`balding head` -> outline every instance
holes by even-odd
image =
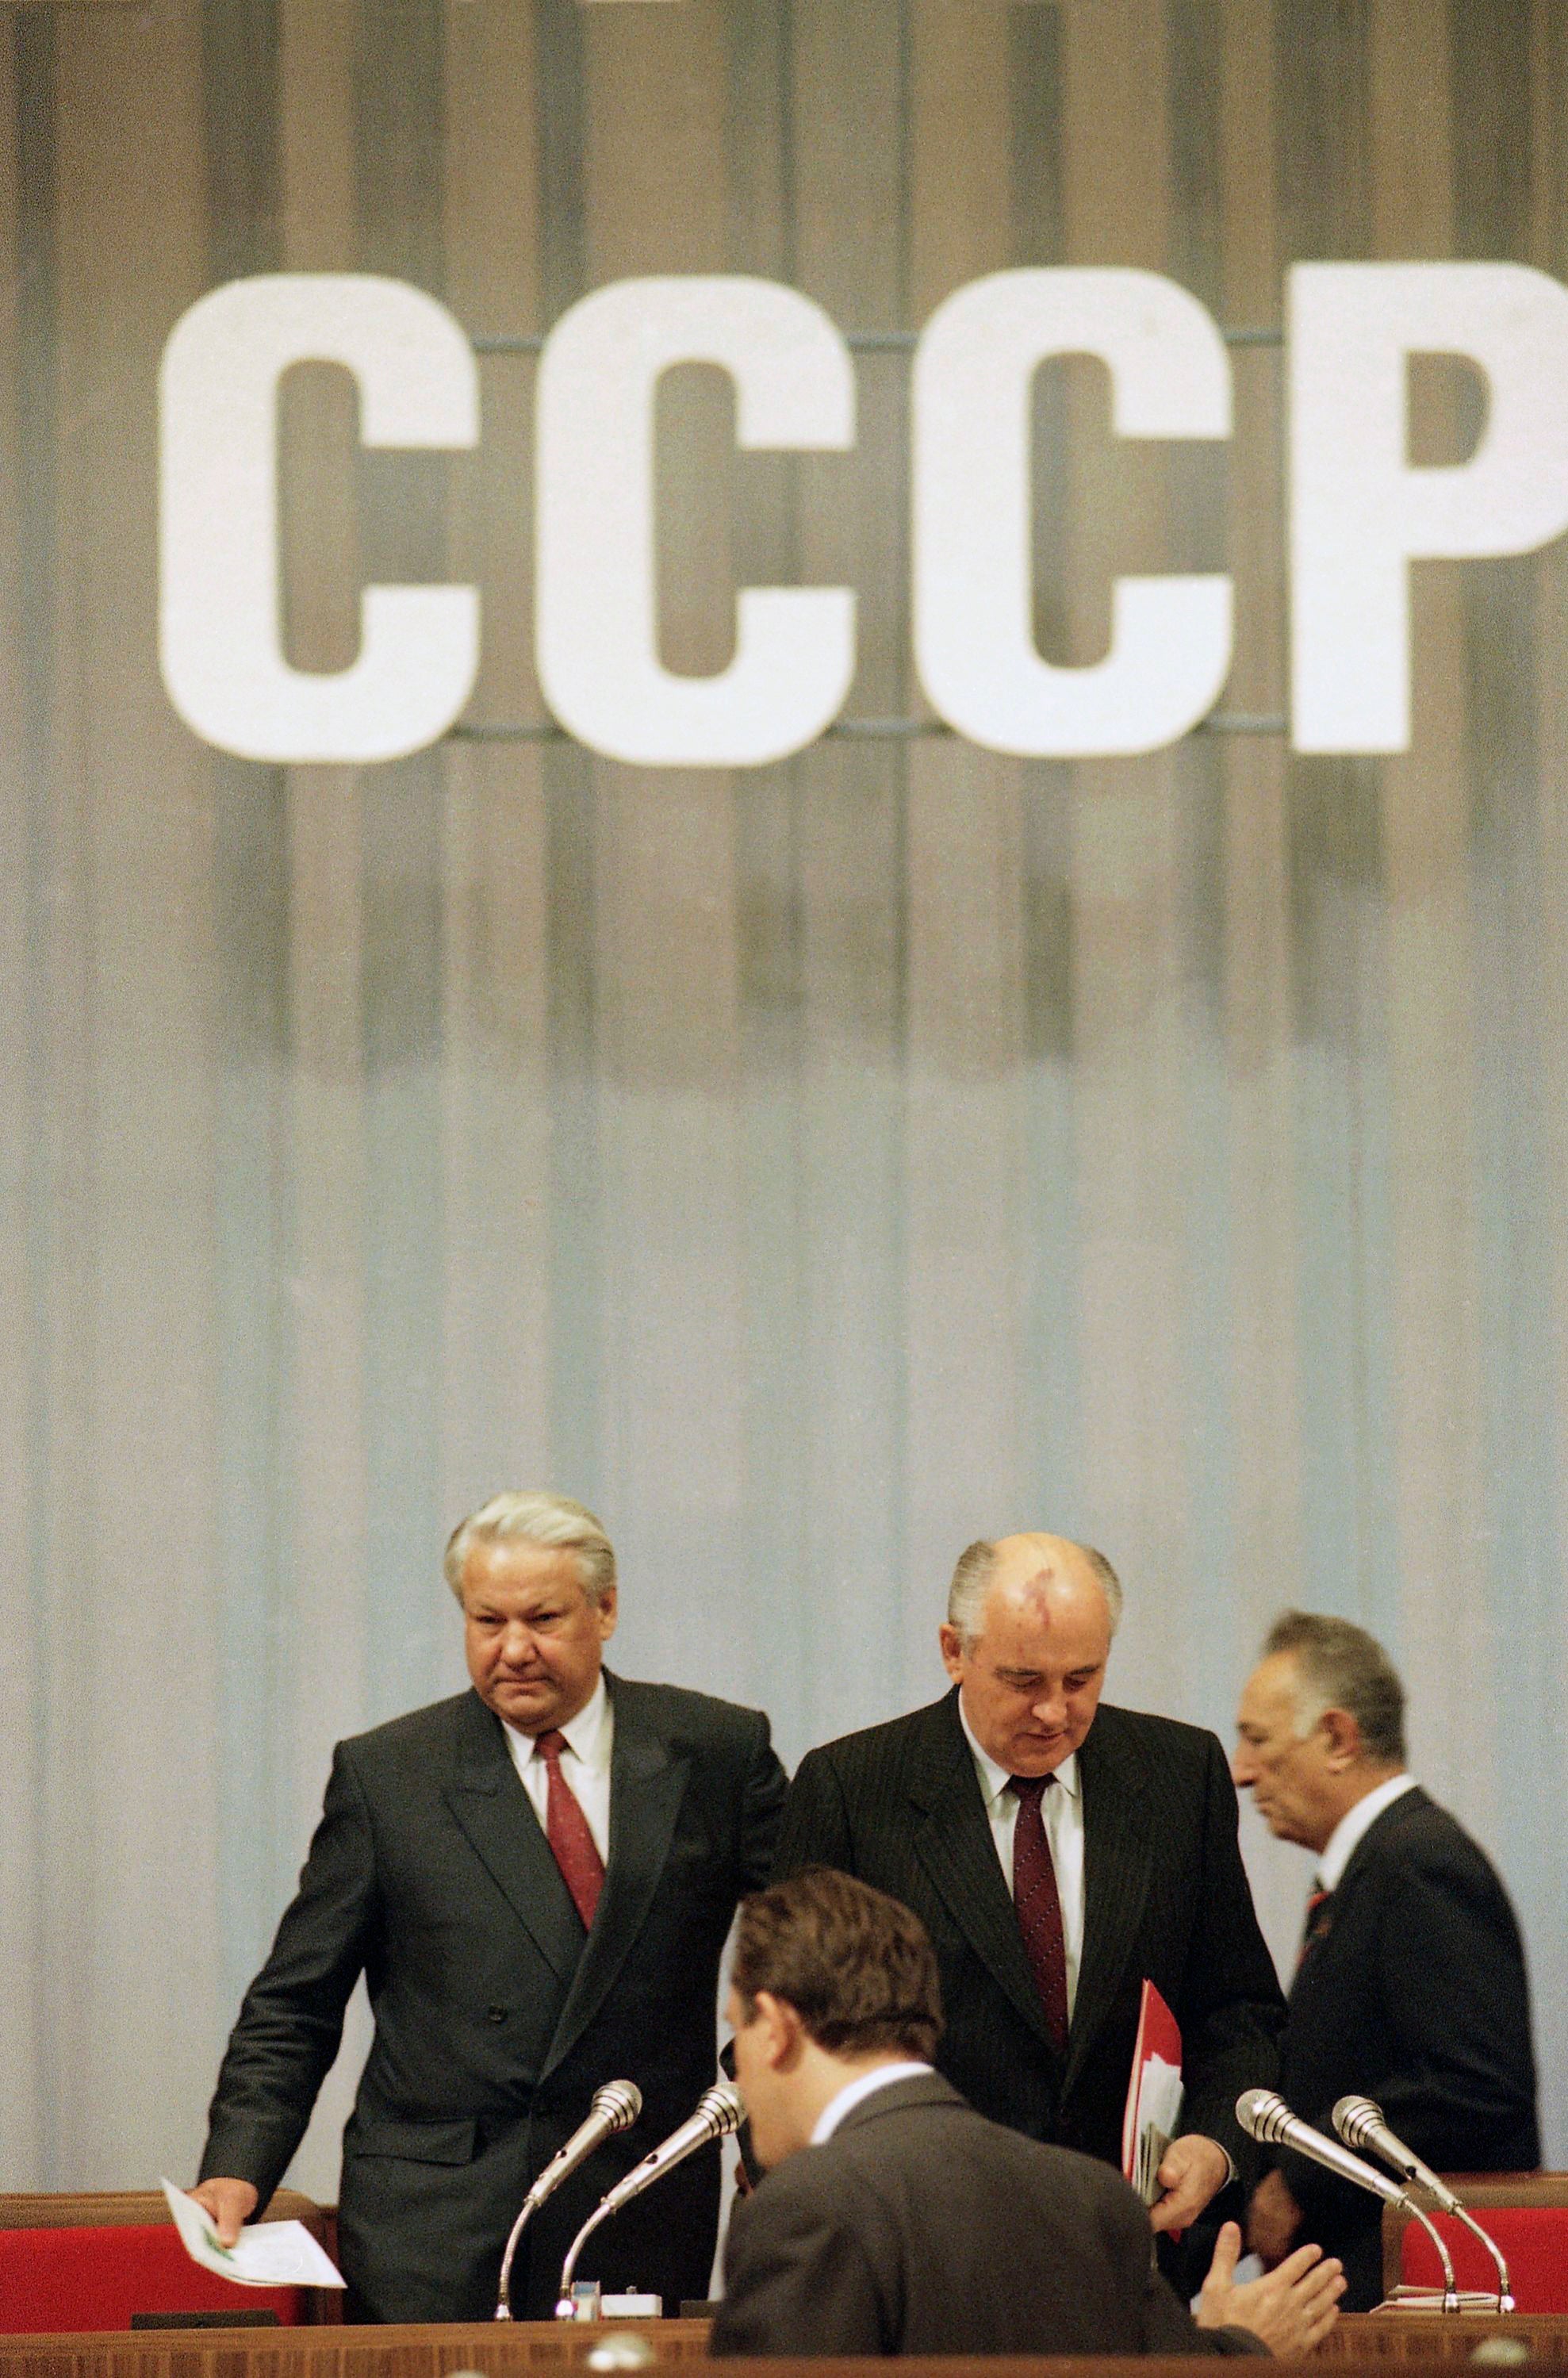
[[[1113,1567],[1095,1548],[1042,1531],[1027,1531],[995,1540],[978,1540],[964,1550],[956,1565],[949,1594],[948,1623],[971,1643],[977,1640],[982,1628],[984,1605],[993,1586],[1018,1586],[1041,1590],[1074,1584],[1097,1591],[1104,1603],[1109,1636],[1116,1633],[1122,1612],[1122,1590]]]
[[[1051,1772],[1077,1749],[1090,1729],[1100,1698],[1110,1639],[1120,1607],[1119,1587],[1107,1561],[1092,1549],[1053,1535],[1032,1532],[971,1545],[958,1563],[940,1640],[944,1665],[960,1687],[963,1711],[983,1751],[1011,1774],[1036,1775]]]

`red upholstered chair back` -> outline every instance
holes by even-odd
[[[0,2194],[0,2333],[23,2334],[126,2330],[135,2314],[202,2312],[230,2316],[270,2312],[283,2324],[341,2320],[341,2294],[336,2289],[254,2289],[206,2273],[185,2254],[160,2192],[122,2192],[82,2194]],[[331,2255],[335,2243],[329,2214],[295,2191],[279,2191],[266,2217],[300,2219]]]
[[[1494,2239],[1508,2265],[1518,2311],[1529,2313],[1568,2313],[1568,2205],[1471,2205],[1478,2220]],[[1459,2288],[1491,2291],[1497,2287],[1495,2265],[1482,2245],[1462,2225],[1442,2215],[1432,2216],[1452,2257]],[[1441,2287],[1442,2274],[1435,2249],[1418,2222],[1406,2225],[1400,2240],[1401,2277],[1409,2285]]]
[[[238,2285],[204,2271],[187,2257],[172,2225],[0,2229],[0,2329],[6,2333],[126,2330],[134,2313],[270,2310],[283,2324],[296,2324],[302,2316],[297,2288],[261,2289]]]

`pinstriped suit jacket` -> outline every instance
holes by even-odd
[[[1239,2091],[1275,2082],[1283,2001],[1239,1854],[1236,1795],[1216,1737],[1171,1720],[1102,1705],[1078,1756],[1084,1807],[1085,1914],[1083,1952],[1066,2055],[1058,2056],[1046,2026],[957,1708],[956,1687],[934,1706],[813,1750],[802,1763],[786,1803],[775,1875],[820,1863],[849,1872],[905,1903],[927,1925],[939,1953],[947,2029],[937,2058],[940,2070],[979,2112],[1032,2136],[1119,2164],[1122,2122],[1143,1979],[1155,1982],[1182,2027],[1187,2096],[1184,2126],[1218,2139],[1246,2175],[1252,2153],[1233,2115]]]

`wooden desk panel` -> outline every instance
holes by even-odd
[[[592,2347],[610,2336],[646,2335],[664,2366],[704,2360],[709,2324],[701,2320],[583,2324],[544,2323],[350,2327],[329,2330],[215,2330],[29,2337],[0,2336],[0,2378],[457,2378],[457,2373],[478,2372],[485,2378],[533,2378],[533,2372],[579,2371]],[[1319,2357],[1339,2365],[1336,2378],[1372,2378],[1394,2363],[1465,2361],[1483,2336],[1505,2335],[1524,2339],[1535,2362],[1568,2363],[1568,2316],[1517,2316],[1506,2319],[1371,2313],[1343,2318]],[[1001,2359],[984,2364],[987,2378],[1085,2378],[1090,2370],[1111,2378],[1167,2378],[1216,2367],[1212,2356],[1192,2359]],[[865,2362],[820,2360],[808,2363],[733,2363],[736,2378],[784,2378],[794,2369],[808,2378],[865,2378]],[[911,2360],[903,2365],[910,2378],[934,2378],[944,2371],[979,2367],[955,2360]]]
[[[0,2378],[450,2378],[450,2372],[479,2372],[486,2378],[529,2378],[529,2372],[579,2369],[591,2347],[611,2335],[647,2335],[664,2364],[704,2360],[709,2322],[673,2320],[649,2322],[385,2324],[314,2329],[216,2329],[0,2337]]]
[[[1568,2363],[1568,2314],[1454,2315],[1398,2312],[1344,2315],[1316,2357],[1369,2370],[1382,2363],[1418,2361],[1466,2361],[1484,2338],[1504,2336],[1525,2341],[1534,2362]]]
[[[163,2333],[150,2336],[99,2335],[30,2339],[0,2336],[0,2378],[454,2378],[470,2371],[487,2378],[526,2378],[536,2371],[580,2369],[589,2348],[608,2332],[648,2334],[664,2366],[704,2359],[707,2323],[671,2321],[650,2324],[489,2324],[311,2330]],[[942,2373],[984,2371],[987,2378],[1214,2378],[1214,2356],[1190,2358],[907,2359],[899,2367],[912,2378],[942,2378]],[[744,2378],[867,2378],[866,2360],[726,2361],[724,2369]]]

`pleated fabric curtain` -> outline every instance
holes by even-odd
[[[127,2186],[192,2168],[221,2037],[302,1858],[333,1739],[461,1682],[439,1550],[453,1521],[501,1483],[556,1483],[604,1514],[623,1562],[622,1665],[769,1707],[786,1756],[940,1690],[934,1632],[953,1557],[976,1534],[1042,1524],[1098,1543],[1127,1582],[1112,1696],[1227,1730],[1256,1639],[1284,1603],[1354,1615],[1388,1642],[1410,1687],[1416,1770],[1498,1857],[1533,1943],[1550,2158],[1568,2153],[1568,2012],[1553,1952],[1564,1886],[1562,1444],[1568,1404],[1568,794],[1562,553],[1415,571],[1416,745],[1388,762],[1292,758],[1285,715],[1281,284],[1293,258],[1502,257],[1568,272],[1568,54],[1548,0],[150,0],[144,7],[18,7],[0,25],[0,2167],[7,2188]],[[1036,638],[1064,663],[1104,650],[1113,575],[1227,567],[1238,582],[1231,725],[1143,760],[1015,763],[932,730],[908,657],[907,342],[949,291],[1005,265],[1140,264],[1191,288],[1231,336],[1237,434],[1225,450],[1119,446],[1093,366],[1043,370],[1035,402]],[[637,273],[750,271],[807,290],[856,343],[859,442],[846,457],[738,456],[723,378],[673,373],[658,412],[660,625],[668,667],[724,666],[736,583],[852,584],[861,655],[845,731],[757,773],[640,771],[597,760],[551,729],[532,669],[532,342],[587,290]],[[365,580],[464,578],[483,588],[485,658],[464,726],[426,753],[377,769],[268,768],[210,751],[175,720],[156,670],[155,368],[170,328],[217,282],[273,270],[389,272],[440,295],[481,349],[484,438],[473,456],[363,455],[344,376],[302,368],[281,399],[287,643],[298,667],[346,666]],[[1427,461],[1465,455],[1480,407],[1462,369],[1414,373],[1412,440]],[[1246,1822],[1248,1854],[1276,1952],[1289,1957],[1308,1869]],[[295,2174],[330,2197],[344,2069]]]

